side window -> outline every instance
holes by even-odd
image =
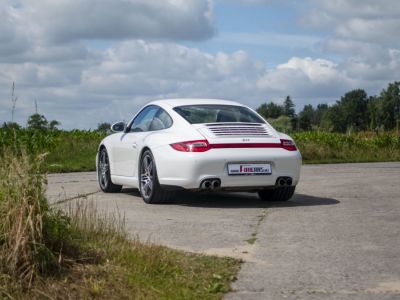
[[[159,108],[155,106],[148,106],[139,113],[134,120],[130,127],[129,133],[130,132],[142,132],[149,131],[150,126],[153,119],[157,112],[158,112]]]
[[[169,128],[170,127],[171,127],[173,122],[170,116],[164,110],[160,108],[155,116],[151,122],[149,130],[152,131],[160,130]]]

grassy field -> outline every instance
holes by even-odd
[[[302,154],[304,163],[339,163],[362,162],[400,161],[400,135],[393,132],[376,134],[372,132],[366,132],[347,134],[332,133],[317,131],[299,132],[291,134],[300,150]],[[8,130],[0,129],[0,150],[2,145],[7,145],[18,149],[22,146],[26,147],[28,151],[33,153],[42,152],[48,152],[44,162],[44,168],[50,172],[62,172],[91,171],[95,170],[95,157],[98,145],[101,140],[105,135],[101,133],[97,132],[74,130],[75,131],[38,132],[22,129],[17,132],[18,137],[17,142],[12,130]]]
[[[59,132],[57,136],[57,143],[53,150],[49,154],[45,161],[46,167],[49,172],[64,172],[91,171],[95,170],[95,160],[96,152],[100,142],[106,135],[97,132],[81,131],[74,131],[72,132]]]
[[[383,133],[377,134],[370,132],[364,132],[349,134],[330,133],[314,131],[312,132],[307,132],[293,133],[292,136],[295,140],[302,154],[304,163],[340,163],[365,162],[400,161],[400,135],[393,133]]]
[[[86,201],[76,201],[62,211],[49,206],[44,194],[46,177],[42,172],[43,155],[27,155],[23,149],[18,153],[3,147],[0,157],[0,241],[0,299],[169,299],[220,299],[229,289],[230,284],[239,270],[240,262],[234,259],[197,255],[128,239],[124,229],[124,221],[121,217],[100,212],[96,208],[93,203]]]

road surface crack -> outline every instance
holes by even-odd
[[[71,201],[77,199],[85,198],[85,199],[89,196],[90,196],[99,192],[100,191],[94,191],[96,192],[91,192],[83,194],[79,194],[75,196],[59,200],[51,203],[50,205],[52,206],[65,203],[69,201]]]
[[[263,208],[261,214],[257,216],[257,222],[255,226],[254,225],[254,230],[252,233],[250,238],[246,240],[245,240],[248,244],[252,245],[257,241],[257,237],[259,230],[260,227],[262,223],[265,219],[267,215],[268,210],[267,208]]]

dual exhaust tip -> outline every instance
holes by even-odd
[[[290,177],[279,177],[276,182],[276,185],[280,187],[291,186],[292,184],[292,178]]]
[[[207,179],[203,180],[200,186],[201,189],[206,190],[211,190],[220,188],[221,184],[221,180],[219,179]]]
[[[217,189],[221,187],[221,180],[217,178],[213,178],[215,179],[207,179],[203,180],[200,186],[201,189],[204,190],[212,190]],[[278,177],[277,181],[276,182],[276,186],[282,187],[291,186],[292,186],[292,178],[290,177]]]

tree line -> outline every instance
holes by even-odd
[[[295,109],[295,105],[290,96],[287,96],[282,105],[271,102],[260,105],[256,110],[273,125],[277,129],[281,131],[299,131],[322,130],[332,132],[365,131],[382,131],[399,130],[400,116],[400,81],[396,81],[388,84],[387,88],[382,90],[380,95],[370,96],[362,89],[356,89],[348,92],[332,105],[324,104],[318,104],[315,108],[312,104],[305,105],[301,111],[297,114]],[[36,113],[27,118],[27,128],[31,129],[44,131],[49,130],[54,132],[61,123],[56,120],[48,121],[44,115]],[[96,131],[107,133],[110,127],[110,123],[103,122],[98,124]],[[12,121],[3,124],[2,128],[20,128],[22,126]],[[14,84],[13,86],[13,106],[12,115],[14,115],[15,103],[17,98],[14,98]]]
[[[324,104],[319,104],[315,107],[310,104],[304,106],[304,108],[297,115],[295,111],[295,106],[290,96],[287,96],[282,105],[271,102],[263,104],[257,108],[257,112],[267,119],[274,126],[279,130],[288,131],[298,131],[321,130],[340,132],[373,130],[371,131],[387,131],[395,129],[399,130],[400,114],[400,82],[393,82],[388,85],[386,89],[383,89],[379,95],[370,96],[362,89],[356,89],[348,92],[332,105]]]

